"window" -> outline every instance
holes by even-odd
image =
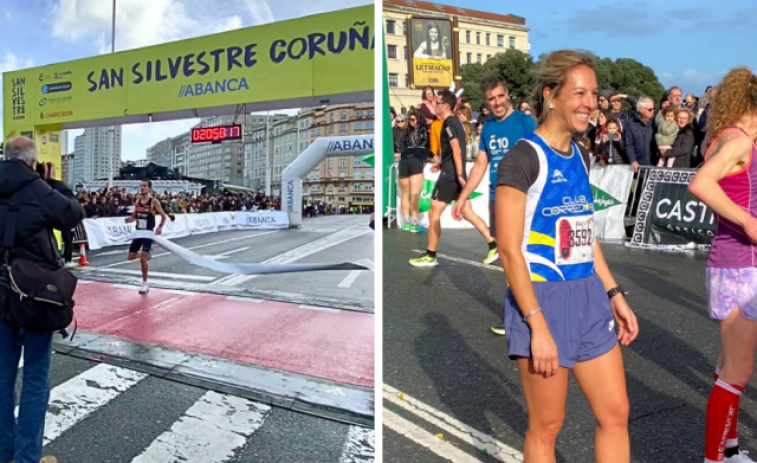
[[[465,34],[466,39],[466,43],[471,43],[471,31],[467,30]]]
[[[486,33],[486,45],[489,46],[491,45],[490,35],[491,35],[490,33]]]
[[[348,116],[348,113],[346,111],[342,111],[341,116],[341,120],[347,120]]]
[[[373,129],[374,127],[374,121],[368,121],[367,124],[367,129]]]
[[[406,73],[405,76],[405,87],[409,87],[409,74]]]
[[[481,34],[480,32],[476,32],[476,44],[480,45],[481,43]]]
[[[516,47],[516,37],[511,36],[510,38],[509,36],[509,48],[511,49],[515,49]]]
[[[469,52],[467,54],[467,63],[470,64],[472,63],[472,54],[473,53]]]
[[[356,122],[355,125],[355,130],[362,130],[362,122]]]
[[[404,53],[404,59],[407,60],[408,58],[408,50],[407,46],[405,46],[403,47]]]
[[[343,171],[340,171],[340,175],[339,176],[340,178],[344,178],[346,175],[347,174]]]
[[[369,170],[370,171],[365,172],[365,179],[368,180],[372,180],[372,176],[373,172]]]
[[[339,167],[341,168],[345,168],[346,166],[346,160],[342,159],[340,159],[339,163]]]
[[[357,180],[361,180],[361,172],[355,172],[354,175],[354,179]]]
[[[397,57],[397,46],[395,45],[388,45],[387,48],[387,57],[390,59],[396,59]]]
[[[389,34],[395,34],[395,21],[393,20],[387,20],[386,23],[386,33]]]
[[[398,74],[396,73],[389,73],[388,78],[388,86],[391,87],[398,87]]]
[[[347,124],[345,123],[341,123],[340,126],[340,132],[347,132]]]
[[[401,26],[402,31],[402,35],[405,36],[407,35],[407,23],[406,21],[402,21]]]
[[[482,54],[478,53],[477,56],[477,61],[480,65],[482,62]]]
[[[492,55],[488,54],[487,55],[486,61],[489,61],[491,59]]]
[[[334,166],[334,161],[332,160],[330,160],[328,166],[329,164],[329,168],[333,168]]]

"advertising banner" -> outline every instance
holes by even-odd
[[[5,137],[42,126],[109,119],[115,124],[130,120],[147,121],[147,115],[152,115],[153,121],[170,119],[160,114],[235,105],[370,92],[374,91],[374,4],[246,28],[154,46],[6,73],[3,77],[3,116]]]
[[[431,172],[431,164],[427,164],[424,170],[424,180],[422,189],[420,194],[419,223],[424,227],[428,228],[429,224],[428,213],[431,206],[431,196],[439,176],[438,172],[435,173]],[[480,184],[472,194],[469,199],[474,212],[481,217],[488,226],[489,224],[489,171],[488,168]],[[441,227],[444,229],[458,229],[475,228],[467,220],[457,221],[450,215],[453,203],[446,208],[441,217]],[[401,191],[398,184],[396,188],[397,199],[397,227],[400,228],[404,225],[401,208]],[[474,164],[474,163],[469,161],[466,165],[466,170],[469,174]]]
[[[214,212],[215,221],[219,231],[230,230],[235,229],[236,227],[235,217],[233,212]]]
[[[412,51],[412,56],[410,60],[410,84],[416,88],[421,88],[425,86],[431,86],[435,88],[448,88],[453,82],[455,73],[454,58],[457,54],[457,49],[453,34],[453,23],[450,19],[436,18],[411,17],[407,19],[408,43],[408,49]]]
[[[235,222],[238,229],[283,229],[289,227],[289,218],[287,212],[277,211],[269,211],[247,212],[238,211],[234,213]]]
[[[184,214],[187,218],[188,226],[192,235],[201,234],[218,231],[218,227],[216,223],[214,214],[210,213],[198,214],[193,213],[189,214]]]
[[[136,229],[136,223],[126,224],[125,217],[115,217],[113,218],[85,219],[83,222],[87,235],[88,246],[90,250],[97,250],[104,247],[129,244],[131,241],[131,235]]]
[[[629,197],[629,193],[633,179],[633,172],[629,165],[609,165],[605,167],[594,165],[590,170],[590,180],[594,204],[594,218],[597,238],[608,240],[626,240],[624,218]]]
[[[650,169],[639,204],[634,232],[629,247],[679,248],[694,248],[705,249],[710,243],[716,229],[714,214],[701,201],[688,191],[687,187],[697,172],[692,169]]]
[[[187,219],[186,214],[176,214],[174,221],[169,220],[163,227],[161,236],[167,239],[181,238],[182,237],[190,236],[190,231]]]

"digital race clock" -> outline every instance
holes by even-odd
[[[207,127],[193,128],[191,132],[191,139],[192,143],[220,143],[227,140],[242,140],[242,126],[234,123],[233,125],[212,127]]]

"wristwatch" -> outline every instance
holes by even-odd
[[[625,297],[625,293],[626,294],[624,290],[621,286],[617,286],[617,287],[610,289],[607,293],[608,298],[611,299],[618,294],[623,294]]]

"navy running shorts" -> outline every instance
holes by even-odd
[[[617,343],[614,316],[603,283],[596,273],[588,277],[575,280],[552,282],[533,282],[535,294],[557,348],[559,367],[573,368],[576,362],[582,362],[598,358],[612,350]],[[512,290],[508,288],[505,298],[505,309],[504,320],[508,346],[508,353],[511,359],[519,357],[531,358],[531,331],[513,295]]]
[[[142,238],[138,238],[133,240],[131,244],[129,249],[129,253],[136,253],[141,250],[149,254],[151,251],[151,247],[153,243],[153,239]]]
[[[432,200],[437,200],[449,204],[457,200],[463,188],[457,180],[440,179],[437,180],[431,196]]]

